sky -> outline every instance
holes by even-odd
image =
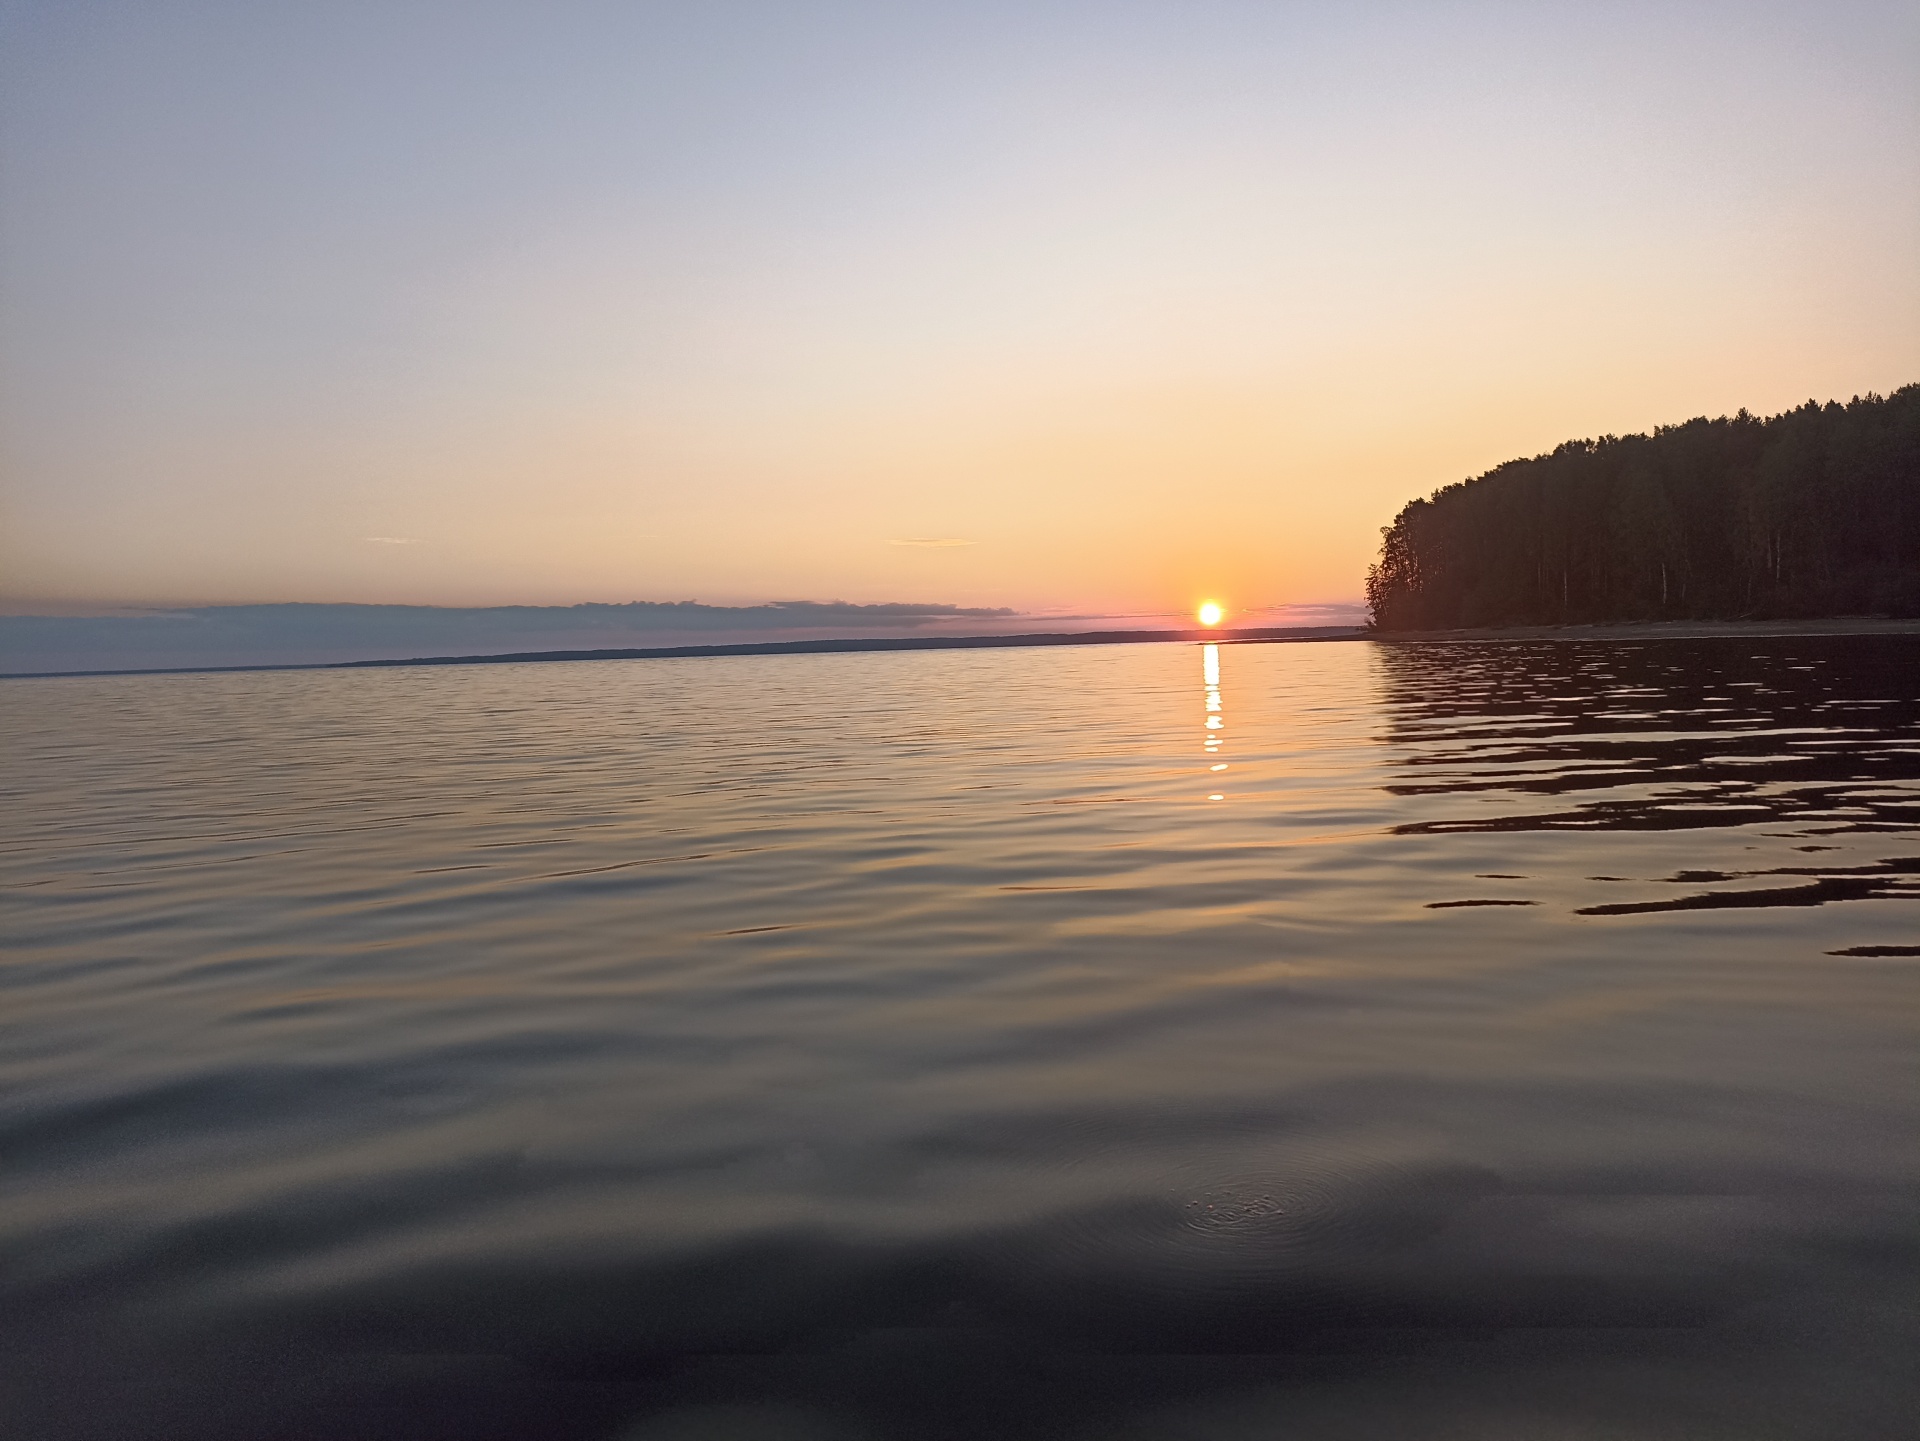
[[[1567,439],[1891,389],[1920,378],[1920,8],[1909,3],[1701,4],[870,3],[209,4],[0,1],[0,599],[13,611],[305,601],[486,606],[638,601],[919,603],[1097,616],[1179,614],[1212,595],[1235,613],[1356,599],[1380,530],[1407,499]]]

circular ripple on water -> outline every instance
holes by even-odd
[[[1217,1254],[1239,1257],[1247,1254],[1277,1263],[1310,1251],[1315,1237],[1336,1237],[1342,1228],[1343,1200],[1339,1176],[1300,1167],[1289,1171],[1261,1171],[1207,1181],[1175,1191],[1171,1198],[1178,1207],[1179,1225],[1167,1236],[1172,1247],[1202,1256]]]
[[[1478,1189],[1464,1173],[1353,1147],[1224,1148],[1166,1164],[1151,1183],[1054,1217],[1048,1225],[1023,1237],[1035,1279],[1179,1307],[1273,1303],[1356,1315],[1373,1310],[1385,1279],[1435,1231],[1466,1190]]]
[[[1426,1228],[1420,1223],[1432,1200],[1417,1170],[1390,1157],[1342,1150],[1300,1151],[1287,1156],[1243,1157],[1240,1165],[1221,1165],[1227,1158],[1193,1161],[1176,1168],[1159,1203],[1139,1213],[1152,1226],[1137,1254],[1143,1268],[1158,1285],[1193,1291],[1236,1292],[1271,1289],[1277,1282],[1311,1273],[1356,1284],[1358,1272]]]

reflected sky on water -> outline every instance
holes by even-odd
[[[8,682],[0,688],[0,879],[10,1043],[0,1052],[2,1414],[30,1436],[1263,1436],[1897,1436],[1917,1401],[1914,1025],[1920,988],[1920,643],[1799,639],[1631,644],[1186,645]]]

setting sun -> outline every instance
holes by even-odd
[[[1210,627],[1217,625],[1224,618],[1224,609],[1219,603],[1209,600],[1201,604],[1197,611],[1197,617],[1201,624]]]

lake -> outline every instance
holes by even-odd
[[[1907,1438],[1920,1405],[1920,638],[1620,642],[1163,645],[30,680],[1,682],[5,1032],[0,1087],[0,1421],[32,1438],[1462,1438]]]

